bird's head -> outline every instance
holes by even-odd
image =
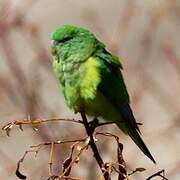
[[[51,37],[51,41],[52,55],[53,53],[53,49],[55,49],[57,45],[64,43],[72,39],[77,37],[82,36],[92,35],[93,34],[89,31],[83,28],[73,25],[63,25],[59,27],[52,32]]]

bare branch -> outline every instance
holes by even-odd
[[[163,178],[163,180],[168,180],[165,176],[164,172],[165,172],[164,168],[163,170],[159,171],[156,173],[147,178],[146,180],[149,180],[153,178],[154,177],[158,176]],[[162,174],[163,174],[163,175],[162,176]]]
[[[94,154],[94,156],[104,176],[105,180],[109,180],[111,179],[109,173],[104,170],[104,163],[99,153],[96,145],[94,141],[93,134],[92,128],[91,130],[85,114],[83,113],[81,113],[81,116],[83,120],[84,126],[86,130],[87,134],[90,138],[90,142],[89,143]]]
[[[84,123],[80,120],[70,119],[59,118],[43,119],[31,119],[29,115],[27,119],[20,120],[16,120],[7,124],[2,127],[2,131],[3,129],[9,137],[10,136],[10,132],[11,130],[14,126],[18,126],[21,130],[23,130],[22,126],[25,125],[31,125],[35,131],[37,131],[39,126],[43,123],[46,123],[60,121],[70,122],[82,124]]]

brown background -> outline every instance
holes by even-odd
[[[180,89],[180,4],[178,0],[160,0],[156,1],[142,0],[103,0],[99,1],[95,0],[38,0],[34,1],[26,0],[0,0],[0,123],[1,127],[8,122],[25,118],[30,114],[32,118],[73,117],[77,117],[66,108],[62,95],[59,92],[57,82],[52,72],[50,53],[50,34],[56,27],[65,23],[76,24],[90,29],[106,44],[108,49],[115,54],[121,56],[124,69],[123,73],[132,101],[131,103],[138,122],[142,122],[141,130],[145,141],[157,161],[157,166],[153,165],[140,151],[132,142],[129,138],[123,135],[114,125],[104,128],[104,131],[112,132],[118,135],[124,146],[123,154],[128,167],[129,173],[137,167],[145,167],[146,171],[134,174],[131,179],[144,179],[161,169],[165,169],[167,177],[172,180],[176,180],[180,178],[180,160],[179,156],[180,152],[180,99],[179,95]],[[67,123],[54,123],[41,126],[38,132],[33,131],[30,126],[24,126],[24,130],[22,133],[18,128],[14,127],[9,138],[2,130],[0,133],[0,179],[12,180],[17,179],[14,174],[17,162],[22,156],[24,152],[31,145],[54,139],[55,140],[69,139],[83,136],[84,132],[80,126]],[[33,154],[26,157],[21,169],[23,173],[27,175],[29,179],[38,180],[48,178],[48,167],[49,149],[48,147],[38,153],[37,159]],[[91,153],[89,149],[81,158],[79,164],[73,168],[72,173],[74,176],[83,177],[89,179],[98,179],[99,174]],[[99,148],[105,161],[114,161],[115,142],[114,144],[111,139],[105,138],[99,142]],[[68,146],[56,147],[56,154],[54,158],[54,172],[58,172],[62,162],[67,156],[70,150]],[[114,179],[116,179],[115,172]]]

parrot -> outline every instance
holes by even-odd
[[[121,59],[116,56],[111,54],[107,49],[104,43],[97,39],[95,35],[92,32],[85,28],[80,27],[76,25],[65,24],[56,28],[51,34],[51,43],[52,65],[54,73],[57,79],[62,93],[65,99],[66,105],[75,113],[84,113],[89,116],[94,117],[100,117],[107,122],[115,122],[118,127],[122,132],[131,137],[131,138],[140,149],[152,162],[156,164],[154,159],[141,137],[141,133],[130,105],[130,99],[124,80],[122,73],[123,68],[121,63]]]

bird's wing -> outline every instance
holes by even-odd
[[[125,133],[127,133],[132,139],[136,144],[144,153],[146,155],[155,163],[155,161],[150,152],[141,138],[140,133],[140,131],[138,127],[131,108],[129,104],[130,102],[129,97],[123,78],[120,68],[121,66],[114,59],[114,57],[109,54],[104,54],[99,56],[97,55],[98,60],[101,62],[101,82],[98,87],[98,92],[99,90],[107,100],[111,102],[111,103],[116,109],[120,114],[124,122],[124,124],[126,128]],[[116,122],[120,129],[122,125],[121,123],[123,122]]]
[[[133,127],[139,131],[137,124],[130,106],[129,104],[130,102],[128,93],[124,81],[121,70],[122,66],[116,57],[106,53],[101,53],[101,54],[98,58],[102,65],[101,66],[101,82],[98,87],[98,89],[115,107],[120,112],[123,119],[128,120],[127,124],[128,123]]]

